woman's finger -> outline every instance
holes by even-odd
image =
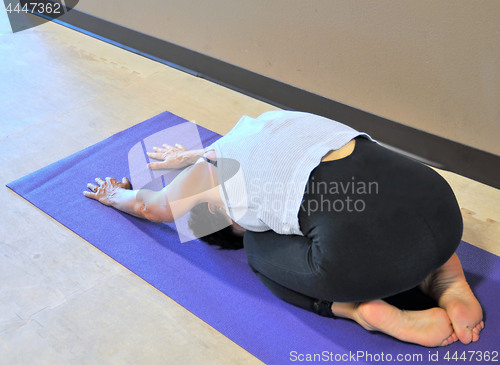
[[[153,170],[160,169],[162,169],[166,167],[166,163],[164,162],[153,162],[148,164],[148,167]]]
[[[106,177],[105,179],[108,184],[111,185],[115,185],[117,182],[117,180],[113,178],[109,177]]]
[[[92,199],[97,199],[95,200],[99,199],[97,197],[97,193],[92,192],[88,191],[84,191],[83,194],[85,196]]]
[[[96,178],[95,181],[100,185],[98,186],[102,186],[104,183],[104,181],[100,178]]]
[[[97,186],[91,183],[88,183],[87,186],[88,189],[94,192],[96,192],[97,188]]]
[[[163,160],[165,157],[163,153],[151,152],[147,152],[148,157],[158,160]]]
[[[187,148],[180,144],[175,144],[176,147],[182,150],[187,150]]]

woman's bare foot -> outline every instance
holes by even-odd
[[[451,344],[459,339],[454,332],[449,318],[445,310],[438,308],[434,308],[423,311],[403,311],[389,304],[382,300],[375,300],[370,302],[358,303],[332,303],[332,310],[335,315],[351,319],[355,321],[369,331],[379,331],[385,333],[402,341],[414,343],[428,347],[445,346]]]
[[[484,327],[482,308],[468,285],[459,259],[456,252],[443,266],[427,277],[425,281],[420,284],[421,289],[436,300],[441,308],[445,309],[453,325],[454,331],[462,343],[467,344],[478,340],[480,332]]]

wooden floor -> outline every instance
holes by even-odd
[[[12,34],[5,14],[0,11],[0,119],[0,203],[2,207],[0,233],[0,364],[256,364],[261,362],[253,356],[119,264],[6,188],[5,184],[102,140],[117,132],[167,110],[221,134],[228,132],[243,114],[254,116],[275,108],[261,102],[94,39],[51,22],[20,33]],[[498,190],[448,172],[442,172],[454,189],[462,207],[465,225],[464,240],[500,255],[500,194]]]

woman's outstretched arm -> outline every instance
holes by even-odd
[[[213,188],[211,176],[213,166],[204,161],[200,162],[184,170],[168,185],[160,191],[153,191],[144,189],[136,190],[131,190],[131,185],[127,178],[123,178],[121,182],[109,177],[104,180],[100,178],[95,179],[97,185],[90,183],[86,185],[90,191],[83,191],[86,197],[97,200],[103,204],[114,208],[134,216],[156,222],[171,222],[191,210],[195,205],[208,200],[209,192]]]

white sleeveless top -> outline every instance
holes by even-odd
[[[303,235],[299,226],[298,214],[308,180],[313,169],[320,164],[322,158],[330,151],[339,149],[357,136],[362,135],[373,140],[368,134],[357,131],[341,123],[319,116],[303,112],[283,111],[271,111],[254,118],[243,116],[232,130],[204,150],[215,150],[217,158],[217,170],[220,192],[228,214],[234,221],[247,230],[258,232],[272,230],[280,234],[292,234]]]

